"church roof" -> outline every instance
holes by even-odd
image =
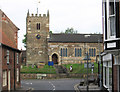
[[[49,40],[48,38],[48,42],[55,43],[53,42],[67,43],[98,43],[99,38],[101,43],[103,42],[103,34],[66,34],[62,33],[56,34],[52,33],[54,34],[51,34]]]

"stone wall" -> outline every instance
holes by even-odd
[[[69,64],[74,63],[83,63],[86,62],[82,59],[85,58],[85,53],[87,50],[89,54],[89,48],[95,48],[96,50],[96,55],[100,54],[99,53],[99,46],[98,45],[100,44],[96,43],[48,43],[48,49],[49,61],[52,61],[52,55],[55,54],[57,55],[58,59],[58,64],[61,64],[62,61],[62,64],[66,64],[71,63]],[[76,57],[75,56],[75,48],[81,48],[82,50],[82,56]],[[61,58],[61,48],[67,48],[67,57],[63,57],[63,55]],[[92,57],[89,58],[91,58],[91,62],[95,62],[96,60],[96,56]],[[100,43],[101,51],[102,53],[103,49],[103,45],[104,44]]]
[[[88,76],[85,74],[67,74],[69,75],[63,74],[21,74],[21,79],[50,79],[63,78],[85,78]],[[98,74],[93,74],[94,78],[97,78]],[[90,73],[89,76],[91,76]]]

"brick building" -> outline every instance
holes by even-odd
[[[27,65],[37,64],[42,62],[47,64],[49,62],[47,61],[52,61],[56,64],[60,64],[71,63],[82,63],[84,62],[83,58],[85,57],[85,53],[87,50],[90,54],[92,60],[91,61],[91,62],[95,62],[96,60],[96,56],[99,52],[99,47],[98,45],[100,45],[101,50],[100,52],[102,52],[103,48],[102,38],[102,34],[59,34],[53,34],[55,33],[49,34],[49,12],[48,10],[47,15],[45,14],[43,14],[43,17],[41,14],[37,15],[38,14],[34,15],[35,14],[30,15],[28,10],[26,21],[26,25],[27,41],[26,58]],[[98,44],[98,40],[100,40],[100,44]]]
[[[2,10],[0,10],[0,91],[7,90],[15,90],[15,89],[20,87],[21,86],[20,79],[20,52],[17,47],[18,43],[18,34],[17,36],[19,28],[14,25],[12,21],[8,18]]]
[[[102,83],[104,88],[108,90],[110,92],[120,92],[120,27],[119,29],[120,23],[120,0],[103,0],[102,7],[103,11],[102,15],[103,21],[103,25],[104,41],[104,53],[102,55],[103,66],[102,71],[103,71],[102,74],[103,78],[101,79],[103,79]]]

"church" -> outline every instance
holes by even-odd
[[[59,65],[64,64],[82,63],[87,62],[83,60],[85,58],[86,54],[86,52],[88,52],[91,59],[90,63],[91,62],[96,62],[96,56],[103,51],[103,35],[101,34],[74,34],[56,33],[50,33],[49,30],[49,11],[47,11],[47,14],[42,14],[44,15],[38,14],[31,14],[30,16],[29,11],[28,11],[26,19],[26,30],[27,36],[26,53],[26,59],[27,65],[32,65],[42,63],[48,64],[48,61],[53,61],[54,63]]]

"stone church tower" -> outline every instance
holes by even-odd
[[[48,45],[47,38],[49,38],[49,12],[48,10],[47,14],[40,15],[42,14],[36,15],[38,14],[34,15],[35,14],[30,15],[28,10],[26,21],[26,25],[27,41],[26,56],[27,61],[27,65],[37,64],[42,62],[43,63],[47,63],[48,61]]]

